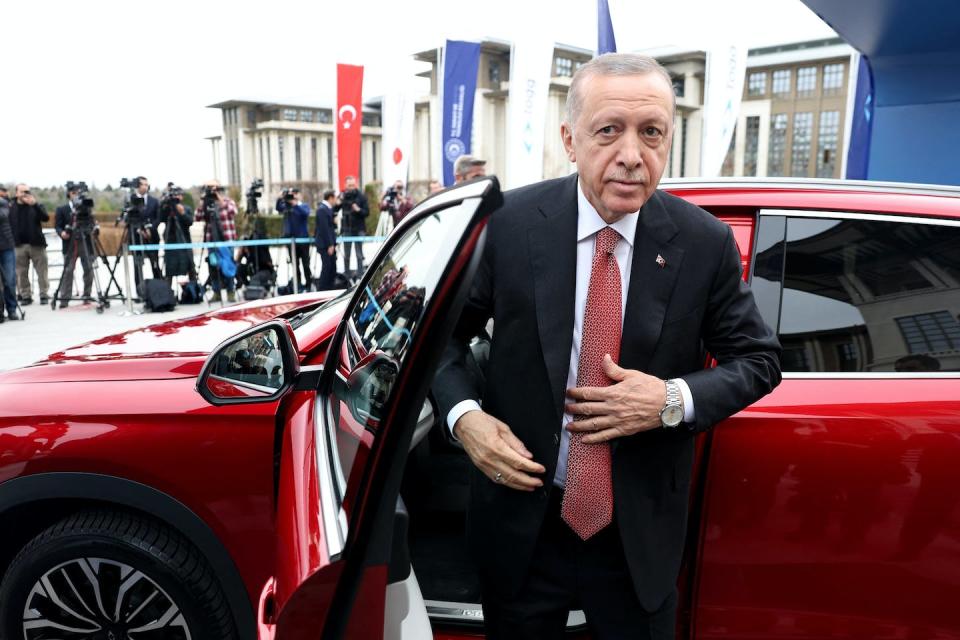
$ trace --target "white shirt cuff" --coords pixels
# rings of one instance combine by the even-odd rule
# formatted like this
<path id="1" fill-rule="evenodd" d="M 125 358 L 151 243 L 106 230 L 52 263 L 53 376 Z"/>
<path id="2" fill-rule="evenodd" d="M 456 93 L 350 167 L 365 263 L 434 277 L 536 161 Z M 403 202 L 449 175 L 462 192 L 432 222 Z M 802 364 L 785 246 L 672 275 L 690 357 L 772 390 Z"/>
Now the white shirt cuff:
<path id="1" fill-rule="evenodd" d="M 688 384 L 681 378 L 673 379 L 678 385 L 682 397 L 684 412 L 684 417 L 683 421 L 686 423 L 693 423 L 695 420 L 695 410 L 692 395 Z"/>
<path id="2" fill-rule="evenodd" d="M 458 419 L 465 414 L 471 411 L 477 410 L 481 410 L 481 407 L 477 401 L 470 399 L 459 402 L 449 412 L 447 416 L 447 425 L 450 433 L 454 440 L 459 441 L 454 432 L 454 427 Z"/>

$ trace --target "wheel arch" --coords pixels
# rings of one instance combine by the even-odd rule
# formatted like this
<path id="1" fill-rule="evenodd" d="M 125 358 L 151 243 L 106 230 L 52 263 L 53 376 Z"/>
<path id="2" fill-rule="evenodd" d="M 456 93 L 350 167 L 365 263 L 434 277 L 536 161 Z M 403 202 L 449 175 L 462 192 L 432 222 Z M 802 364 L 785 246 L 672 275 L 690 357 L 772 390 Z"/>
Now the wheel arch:
<path id="1" fill-rule="evenodd" d="M 0 483 L 0 577 L 6 573 L 7 568 L 19 549 L 42 530 L 60 519 L 85 508 L 119 508 L 159 520 L 176 529 L 193 543 L 207 560 L 220 583 L 230 607 L 239 637 L 245 640 L 255 640 L 256 620 L 252 603 L 240 574 L 231 556 L 211 528 L 188 507 L 169 495 L 141 483 L 119 477 L 90 473 L 68 472 L 50 472 L 20 477 Z M 12 519 L 17 526 L 1 526 Z"/>

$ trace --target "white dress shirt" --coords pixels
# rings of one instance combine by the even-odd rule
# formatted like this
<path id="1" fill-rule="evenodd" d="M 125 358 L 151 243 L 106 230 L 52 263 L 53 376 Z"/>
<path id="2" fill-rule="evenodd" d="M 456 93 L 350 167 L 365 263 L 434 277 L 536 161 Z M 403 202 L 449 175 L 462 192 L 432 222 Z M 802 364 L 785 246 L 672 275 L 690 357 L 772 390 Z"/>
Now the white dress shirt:
<path id="1" fill-rule="evenodd" d="M 597 233 L 606 226 L 612 227 L 621 236 L 614 253 L 621 273 L 621 319 L 625 314 L 625 310 L 633 258 L 633 245 L 639 214 L 626 215 L 612 225 L 608 225 L 600 216 L 584 195 L 578 181 L 577 260 L 576 264 L 575 319 L 566 388 L 576 388 L 583 323 Z M 554 485 L 561 487 L 565 485 L 570 432 L 565 428 L 573 419 L 573 415 L 565 411 L 560 427 L 560 446 Z M 452 433 L 457 420 L 467 412 L 482 409 L 475 399 L 468 399 L 457 404 L 448 413 L 447 424 Z M 683 398 L 684 422 L 692 422 L 695 418 L 694 404 L 688 385 L 681 379 L 676 379 Z"/>

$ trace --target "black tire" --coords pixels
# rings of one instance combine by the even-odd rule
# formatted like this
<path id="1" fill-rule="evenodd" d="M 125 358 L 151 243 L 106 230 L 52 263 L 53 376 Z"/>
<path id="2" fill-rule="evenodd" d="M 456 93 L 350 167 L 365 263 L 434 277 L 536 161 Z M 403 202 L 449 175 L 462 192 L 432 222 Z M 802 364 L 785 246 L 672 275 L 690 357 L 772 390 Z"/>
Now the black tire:
<path id="1" fill-rule="evenodd" d="M 205 559 L 183 535 L 163 524 L 145 517 L 115 511 L 95 510 L 71 515 L 40 533 L 17 554 L 0 584 L 0 637 L 4 640 L 39 640 L 50 638 L 102 640 L 136 638 L 208 640 L 235 640 L 237 636 L 230 610 L 219 583 Z M 125 632 L 146 626 L 160 627 L 149 633 L 135 632 L 129 636 Z M 51 622 L 74 629 L 69 634 L 49 626 Z"/>

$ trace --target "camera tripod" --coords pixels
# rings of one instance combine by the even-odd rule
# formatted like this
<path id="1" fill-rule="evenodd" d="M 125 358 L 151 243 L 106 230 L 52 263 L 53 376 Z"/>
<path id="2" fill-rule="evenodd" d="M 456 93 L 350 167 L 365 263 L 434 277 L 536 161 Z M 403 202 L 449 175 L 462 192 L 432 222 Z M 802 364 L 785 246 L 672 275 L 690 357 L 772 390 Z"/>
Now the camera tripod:
<path id="1" fill-rule="evenodd" d="M 73 296 L 61 297 L 61 291 L 68 271 L 67 261 L 72 262 L 74 268 L 79 258 L 82 267 L 86 264 L 92 271 L 92 280 L 97 293 L 96 299 L 97 303 L 96 310 L 98 314 L 102 314 L 105 308 L 109 308 L 110 304 L 101 286 L 97 276 L 98 258 L 102 259 L 109 271 L 109 264 L 98 235 L 94 233 L 91 225 L 82 223 L 71 231 L 69 250 L 64 251 L 65 258 L 63 271 L 51 301 L 51 309 L 56 310 L 58 300 L 65 304 Z M 115 280 L 111 271 L 111 280 L 115 282 Z M 72 288 L 72 281 L 67 285 Z M 73 268 L 69 269 L 72 275 Z"/>

